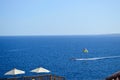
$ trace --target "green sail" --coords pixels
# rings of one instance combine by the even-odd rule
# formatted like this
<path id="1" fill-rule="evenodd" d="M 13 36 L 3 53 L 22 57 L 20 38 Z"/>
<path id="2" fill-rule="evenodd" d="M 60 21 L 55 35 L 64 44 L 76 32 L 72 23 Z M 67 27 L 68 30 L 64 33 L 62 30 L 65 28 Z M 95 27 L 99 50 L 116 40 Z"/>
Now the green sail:
<path id="1" fill-rule="evenodd" d="M 86 48 L 84 49 L 83 50 L 84 53 L 88 53 L 88 51 Z"/>

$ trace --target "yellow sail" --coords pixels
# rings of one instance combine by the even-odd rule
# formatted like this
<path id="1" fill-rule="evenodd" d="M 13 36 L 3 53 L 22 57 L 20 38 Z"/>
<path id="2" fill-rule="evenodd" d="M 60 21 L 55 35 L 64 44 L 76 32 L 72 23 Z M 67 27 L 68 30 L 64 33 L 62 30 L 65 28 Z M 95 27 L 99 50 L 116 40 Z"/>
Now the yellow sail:
<path id="1" fill-rule="evenodd" d="M 83 50 L 84 53 L 88 53 L 88 51 L 85 47 Z"/>

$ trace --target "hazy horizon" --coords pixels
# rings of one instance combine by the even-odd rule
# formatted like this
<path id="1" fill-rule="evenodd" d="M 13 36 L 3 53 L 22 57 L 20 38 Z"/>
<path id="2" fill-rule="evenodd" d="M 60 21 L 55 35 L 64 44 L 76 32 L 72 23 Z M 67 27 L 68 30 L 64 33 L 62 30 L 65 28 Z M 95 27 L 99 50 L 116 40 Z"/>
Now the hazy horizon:
<path id="1" fill-rule="evenodd" d="M 120 35 L 120 33 L 112 33 L 108 34 L 84 34 L 72 35 L 73 34 L 65 35 L 54 35 L 56 34 L 52 35 L 0 35 L 1 36 L 97 36 L 108 35 L 117 36 L 115 35 Z"/>

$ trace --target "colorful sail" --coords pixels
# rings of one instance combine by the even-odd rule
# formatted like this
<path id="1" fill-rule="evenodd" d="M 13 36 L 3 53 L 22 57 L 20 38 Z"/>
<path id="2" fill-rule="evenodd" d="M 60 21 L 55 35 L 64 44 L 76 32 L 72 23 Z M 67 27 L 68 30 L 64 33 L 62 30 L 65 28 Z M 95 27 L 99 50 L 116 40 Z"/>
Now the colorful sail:
<path id="1" fill-rule="evenodd" d="M 84 53 L 88 53 L 88 51 L 85 47 L 83 50 Z"/>

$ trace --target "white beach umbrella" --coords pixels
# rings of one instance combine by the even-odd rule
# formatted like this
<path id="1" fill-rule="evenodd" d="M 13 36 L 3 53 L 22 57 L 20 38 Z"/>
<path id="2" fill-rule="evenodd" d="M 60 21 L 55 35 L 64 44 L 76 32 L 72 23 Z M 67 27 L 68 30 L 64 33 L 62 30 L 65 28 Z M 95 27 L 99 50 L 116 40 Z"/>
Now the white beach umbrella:
<path id="1" fill-rule="evenodd" d="M 26 72 L 15 68 L 5 73 L 5 75 L 13 75 L 24 74 Z"/>
<path id="2" fill-rule="evenodd" d="M 34 69 L 29 72 L 41 73 L 49 73 L 50 71 L 44 68 L 40 67 L 35 69 Z"/>

